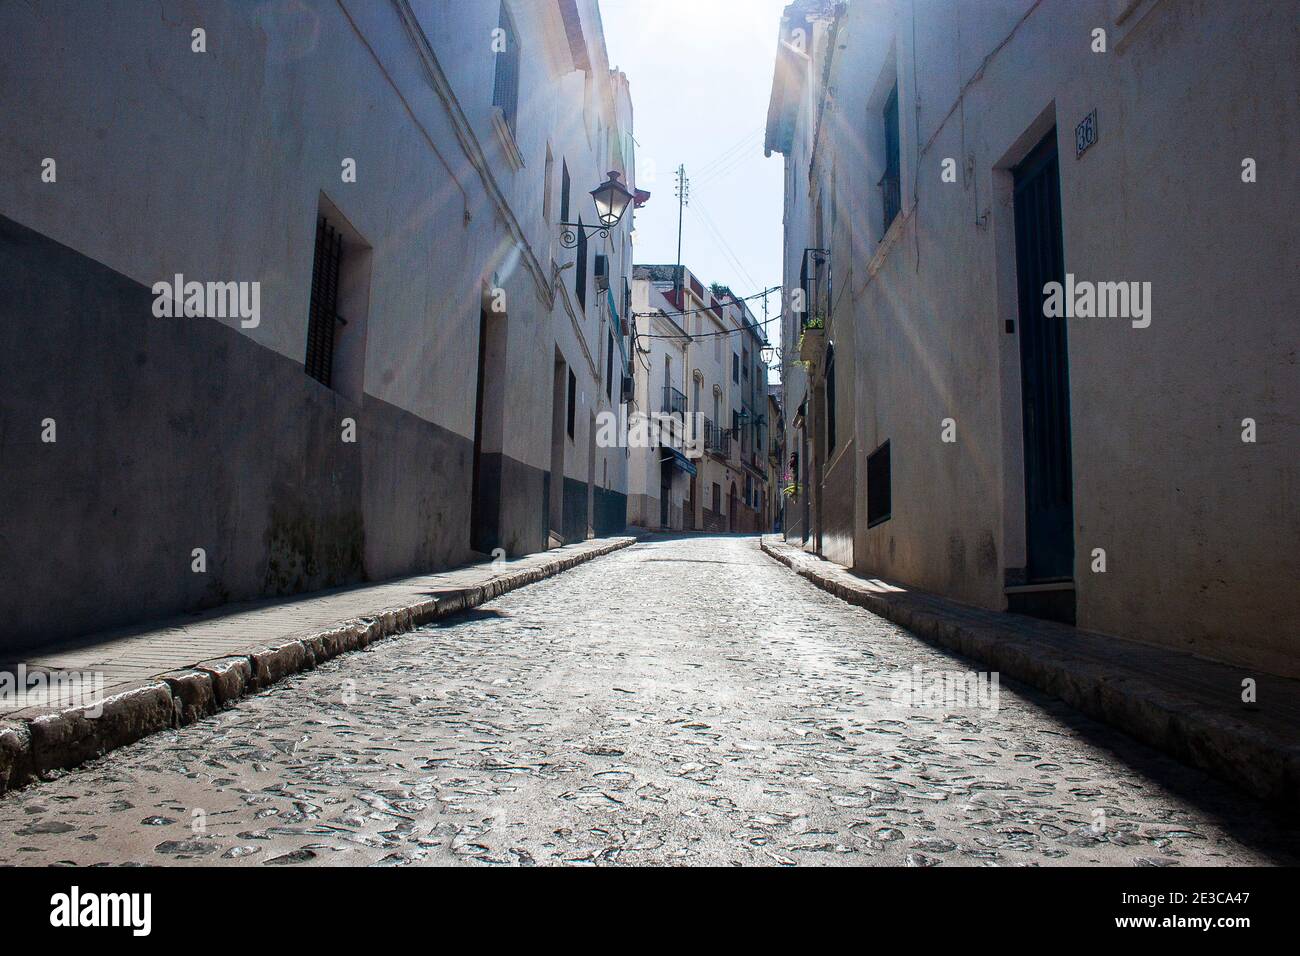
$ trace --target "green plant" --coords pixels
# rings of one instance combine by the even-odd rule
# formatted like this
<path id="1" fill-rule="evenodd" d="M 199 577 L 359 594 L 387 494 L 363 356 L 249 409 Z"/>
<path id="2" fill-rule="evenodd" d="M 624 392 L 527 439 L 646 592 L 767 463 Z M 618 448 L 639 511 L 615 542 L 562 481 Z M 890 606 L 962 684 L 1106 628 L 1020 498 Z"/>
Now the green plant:
<path id="1" fill-rule="evenodd" d="M 811 317 L 805 325 L 804 329 L 821 330 L 825 329 L 825 314 L 820 312 Z"/>
<path id="2" fill-rule="evenodd" d="M 797 482 L 793 482 L 782 489 L 782 494 L 789 498 L 798 497 L 801 493 L 801 487 Z"/>

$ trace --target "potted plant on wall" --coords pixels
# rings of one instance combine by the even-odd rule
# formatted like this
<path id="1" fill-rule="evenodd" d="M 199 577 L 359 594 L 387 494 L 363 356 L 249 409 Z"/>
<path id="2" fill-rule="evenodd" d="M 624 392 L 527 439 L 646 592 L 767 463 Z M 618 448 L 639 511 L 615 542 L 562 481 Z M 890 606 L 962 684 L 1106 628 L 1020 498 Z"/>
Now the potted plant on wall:
<path id="1" fill-rule="evenodd" d="M 798 352 L 802 363 L 814 363 L 822 354 L 825 342 L 825 314 L 820 312 L 811 317 L 801 333 L 798 346 Z"/>

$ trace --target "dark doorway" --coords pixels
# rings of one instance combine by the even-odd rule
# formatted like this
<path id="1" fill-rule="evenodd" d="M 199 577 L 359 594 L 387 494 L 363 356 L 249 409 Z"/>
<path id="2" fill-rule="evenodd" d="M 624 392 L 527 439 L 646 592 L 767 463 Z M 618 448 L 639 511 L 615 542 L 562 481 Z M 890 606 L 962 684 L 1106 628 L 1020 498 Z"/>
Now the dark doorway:
<path id="1" fill-rule="evenodd" d="M 689 498 L 684 509 L 683 520 L 683 530 L 695 530 L 695 518 L 697 494 L 697 477 L 692 475 L 689 479 Z"/>
<path id="2" fill-rule="evenodd" d="M 803 474 L 800 488 L 802 519 L 801 537 L 803 545 L 808 542 L 810 535 L 811 515 L 810 510 L 811 480 L 811 471 L 808 453 L 807 429 L 800 427 L 799 432 L 800 448 L 799 461 L 803 470 Z"/>
<path id="3" fill-rule="evenodd" d="M 471 508 L 471 549 L 487 554 L 501 545 L 500 526 L 505 374 L 506 360 L 506 316 L 483 307 L 480 313 Z"/>
<path id="4" fill-rule="evenodd" d="M 571 392 L 566 387 L 569 374 L 567 364 L 556 348 L 554 363 L 552 409 L 551 464 L 548 479 L 548 525 L 551 538 L 563 543 L 563 512 L 565 469 L 565 443 L 568 432 L 568 410 Z"/>
<path id="5" fill-rule="evenodd" d="M 660 489 L 660 526 L 665 529 L 669 528 L 670 520 L 670 501 L 672 481 L 672 472 L 673 464 L 670 452 L 665 448 L 661 447 L 660 451 L 669 455 L 668 459 L 661 462 Z"/>
<path id="6" fill-rule="evenodd" d="M 1073 578 L 1074 553 L 1070 402 L 1066 318 L 1044 316 L 1044 284 L 1064 281 L 1063 244 L 1056 132 L 1054 128 L 1014 171 L 1014 202 L 1018 291 L 1026 508 L 1027 583 L 1067 582 Z"/>
<path id="7" fill-rule="evenodd" d="M 738 530 L 738 502 L 737 489 L 734 481 L 730 487 L 728 502 L 728 526 L 730 531 L 734 532 Z"/>

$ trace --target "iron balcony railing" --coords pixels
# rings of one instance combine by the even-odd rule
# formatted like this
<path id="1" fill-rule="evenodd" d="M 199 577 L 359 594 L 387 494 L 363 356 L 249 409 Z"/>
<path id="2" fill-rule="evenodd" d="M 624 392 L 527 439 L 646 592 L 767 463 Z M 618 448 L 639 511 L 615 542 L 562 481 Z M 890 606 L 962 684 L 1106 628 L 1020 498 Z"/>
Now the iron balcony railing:
<path id="1" fill-rule="evenodd" d="M 730 456 L 731 436 L 729 431 L 718 427 L 713 421 L 705 418 L 704 425 L 705 448 L 706 452 L 726 458 Z"/>
<path id="2" fill-rule="evenodd" d="M 663 401 L 662 410 L 664 414 L 681 416 L 685 421 L 686 405 L 686 397 L 684 393 L 670 386 L 665 386 L 663 392 Z"/>

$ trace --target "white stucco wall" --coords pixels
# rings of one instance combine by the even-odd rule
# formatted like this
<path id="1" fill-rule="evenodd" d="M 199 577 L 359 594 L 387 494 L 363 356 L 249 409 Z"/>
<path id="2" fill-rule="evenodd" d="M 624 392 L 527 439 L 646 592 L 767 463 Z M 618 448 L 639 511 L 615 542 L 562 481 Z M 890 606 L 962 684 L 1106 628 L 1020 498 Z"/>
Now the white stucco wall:
<path id="1" fill-rule="evenodd" d="M 1154 311 L 1150 327 L 1137 329 L 1124 319 L 1071 319 L 1068 324 L 1078 625 L 1295 676 L 1300 645 L 1300 610 L 1292 594 L 1299 571 L 1300 510 L 1295 507 L 1298 387 L 1294 369 L 1295 234 L 1289 203 L 1300 177 L 1289 153 L 1298 110 L 1295 65 L 1300 58 L 1292 13 L 1285 4 L 1142 3 L 1122 25 L 1111 2 L 896 3 L 849 6 L 839 39 L 814 188 L 836 196 L 833 260 L 842 297 L 834 322 L 852 323 L 857 495 L 864 499 L 866 454 L 888 438 L 892 446 L 893 518 L 869 531 L 859 511 L 853 560 L 859 569 L 993 608 L 1005 607 L 1004 573 L 1025 560 L 1018 345 L 1002 326 L 1017 315 L 1010 169 L 1055 122 L 1059 147 L 1065 269 L 1083 280 L 1151 282 Z M 904 217 L 881 237 L 879 96 L 898 77 Z M 791 154 L 787 212 L 787 285 L 795 284 L 809 216 L 802 206 L 808 167 L 800 131 Z M 1100 139 L 1076 160 L 1073 127 L 1096 108 Z M 787 380 L 787 418 L 794 417 L 802 384 L 796 371 Z M 959 182 L 942 183 L 940 163 L 956 157 Z M 1242 158 L 1257 160 L 1259 182 L 1242 183 Z M 1092 29 L 1107 29 L 1108 53 L 1091 51 Z M 1242 418 L 1258 422 L 1258 442 L 1241 442 Z M 939 441 L 944 418 L 956 421 L 958 442 Z M 1106 550 L 1107 572 L 1091 571 L 1093 548 Z"/>

